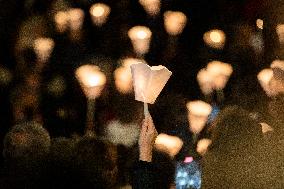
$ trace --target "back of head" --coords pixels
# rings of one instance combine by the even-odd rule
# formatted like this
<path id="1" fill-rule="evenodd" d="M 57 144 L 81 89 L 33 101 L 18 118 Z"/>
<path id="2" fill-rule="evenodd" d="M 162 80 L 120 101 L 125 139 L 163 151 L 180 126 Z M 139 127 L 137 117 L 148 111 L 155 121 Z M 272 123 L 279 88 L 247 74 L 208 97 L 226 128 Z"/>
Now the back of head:
<path id="1" fill-rule="evenodd" d="M 49 134 L 46 129 L 43 128 L 40 124 L 33 122 L 24 122 L 26 123 L 15 125 L 6 135 L 4 141 L 4 146 L 3 155 L 5 159 L 9 161 L 12 160 L 35 160 L 43 157 L 49 152 L 50 144 L 50 138 Z"/>
<path id="2" fill-rule="evenodd" d="M 84 183 L 88 189 L 90 187 L 97 188 L 105 188 L 105 189 L 114 187 L 116 183 L 117 179 L 117 150 L 115 146 L 110 143 L 106 141 L 101 140 L 87 137 L 80 140 L 75 148 L 76 170 L 78 177 L 84 179 L 79 181 L 79 183 Z"/>
<path id="3" fill-rule="evenodd" d="M 211 150 L 216 149 L 220 150 L 220 152 L 229 150 L 229 152 L 232 148 L 237 149 L 246 150 L 242 148 L 246 146 L 246 147 L 251 149 L 256 142 L 261 140 L 263 135 L 262 134 L 261 126 L 252 118 L 249 116 L 249 112 L 237 106 L 229 106 L 224 109 L 220 112 L 212 126 L 212 141 Z"/>
<path id="4" fill-rule="evenodd" d="M 50 138 L 48 133 L 41 125 L 34 122 L 27 122 L 14 126 L 6 135 L 4 141 L 4 146 L 3 155 L 5 159 L 7 168 L 7 176 L 9 185 L 11 185 L 11 188 L 20 188 L 24 185 L 28 188 L 37 188 L 41 185 L 43 177 L 43 173 L 45 169 L 45 161 L 49 151 L 50 145 Z"/>
<path id="5" fill-rule="evenodd" d="M 202 182 L 203 188 L 265 188 L 272 185 L 271 178 L 273 174 L 269 165 L 268 154 L 264 149 L 263 134 L 262 136 L 261 126 L 250 117 L 248 112 L 236 106 L 228 107 L 221 111 L 213 126 L 212 139 L 212 143 L 203 159 L 203 167 Z"/>

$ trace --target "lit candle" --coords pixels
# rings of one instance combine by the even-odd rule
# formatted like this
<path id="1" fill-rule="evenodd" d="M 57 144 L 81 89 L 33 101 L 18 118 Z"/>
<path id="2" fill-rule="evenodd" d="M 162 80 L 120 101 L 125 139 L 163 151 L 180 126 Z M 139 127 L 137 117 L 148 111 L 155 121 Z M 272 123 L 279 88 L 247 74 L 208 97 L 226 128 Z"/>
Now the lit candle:
<path id="1" fill-rule="evenodd" d="M 148 14 L 151 16 L 155 16 L 159 14 L 160 10 L 161 3 L 160 0 L 139 0 L 139 2 L 143 7 L 147 13 Z"/>
<path id="2" fill-rule="evenodd" d="M 276 27 L 276 32 L 278 36 L 279 42 L 282 46 L 284 43 L 284 24 L 278 24 Z"/>
<path id="3" fill-rule="evenodd" d="M 233 71 L 232 65 L 218 61 L 212 61 L 208 63 L 207 68 L 206 70 L 213 76 L 214 88 L 218 90 L 222 90 L 226 85 L 228 81 L 228 80 L 231 75 Z"/>
<path id="4" fill-rule="evenodd" d="M 205 102 L 198 100 L 194 101 L 191 101 L 186 104 L 186 105 L 188 112 L 188 118 L 190 126 L 190 129 L 192 133 L 197 134 L 201 132 L 205 125 L 210 114 L 212 110 L 212 109 L 211 105 Z"/>
<path id="5" fill-rule="evenodd" d="M 71 31 L 77 31 L 81 30 L 83 24 L 84 18 L 84 11 L 82 9 L 78 8 L 73 8 L 68 11 L 68 15 L 70 28 Z"/>
<path id="6" fill-rule="evenodd" d="M 144 26 L 134 26 L 136 27 L 132 27 L 128 32 L 128 35 L 131 40 L 132 44 L 134 49 L 137 54 L 142 55 L 148 52 L 149 50 L 152 33 L 149 28 L 148 28 Z"/>
<path id="7" fill-rule="evenodd" d="M 204 156 L 207 151 L 209 146 L 211 145 L 212 141 L 209 139 L 203 138 L 205 139 L 201 139 L 198 141 L 196 151 L 202 156 Z"/>
<path id="8" fill-rule="evenodd" d="M 164 14 L 164 25 L 166 30 L 169 35 L 175 36 L 181 34 L 186 24 L 187 20 L 187 18 L 185 14 L 181 12 L 177 11 L 166 11 Z"/>
<path id="9" fill-rule="evenodd" d="M 282 60 L 274 60 L 270 66 L 273 72 L 273 76 L 270 82 L 270 85 L 272 89 L 273 89 L 275 93 L 284 93 L 284 61 Z"/>
<path id="10" fill-rule="evenodd" d="M 207 70 L 203 68 L 203 69 L 200 70 L 197 75 L 197 80 L 201 90 L 204 95 L 208 95 L 212 93 L 214 89 L 214 84 L 213 80 L 214 81 L 213 77 Z"/>
<path id="11" fill-rule="evenodd" d="M 268 96 L 273 96 L 273 92 L 271 86 L 270 87 L 270 82 L 273 76 L 273 72 L 272 69 L 264 69 L 260 71 L 257 76 L 259 82 L 261 86 L 265 92 Z"/>
<path id="12" fill-rule="evenodd" d="M 144 62 L 142 59 L 128 58 L 122 60 L 122 65 L 118 68 L 116 69 L 114 73 L 115 85 L 118 91 L 124 94 L 131 93 L 133 90 L 132 76 L 130 67 L 132 64 Z"/>
<path id="13" fill-rule="evenodd" d="M 262 133 L 265 134 L 268 132 L 273 132 L 274 130 L 271 126 L 266 123 L 260 123 L 260 124 L 262 128 Z"/>
<path id="14" fill-rule="evenodd" d="M 172 158 L 179 152 L 183 145 L 183 141 L 178 137 L 165 134 L 162 133 L 158 135 L 155 141 L 155 148 L 170 155 Z"/>
<path id="15" fill-rule="evenodd" d="M 100 71 L 99 67 L 92 65 L 83 65 L 76 70 L 75 74 L 84 92 L 89 99 L 94 99 L 98 97 L 101 93 L 103 89 L 106 82 L 106 77 L 104 73 Z"/>
<path id="16" fill-rule="evenodd" d="M 213 29 L 215 30 L 211 30 L 207 32 L 205 32 L 204 36 L 203 34 L 203 39 L 205 43 L 209 46 L 213 48 L 219 49 L 223 49 L 225 42 L 226 38 L 225 33 L 221 30 Z"/>
<path id="17" fill-rule="evenodd" d="M 48 38 L 37 38 L 34 42 L 34 49 L 37 56 L 38 61 L 43 63 L 47 62 L 53 50 L 55 44 L 53 40 L 54 39 Z"/>
<path id="18" fill-rule="evenodd" d="M 263 20 L 261 19 L 257 19 L 256 22 L 256 26 L 260 29 L 262 30 L 263 28 Z"/>
<path id="19" fill-rule="evenodd" d="M 102 26 L 107 20 L 110 13 L 111 9 L 108 5 L 101 3 L 97 3 L 93 5 L 92 5 L 90 9 L 90 13 L 93 23 L 98 26 Z"/>
<path id="20" fill-rule="evenodd" d="M 69 19 L 68 17 L 68 13 L 63 11 L 60 11 L 56 13 L 54 17 L 55 22 L 57 31 L 61 33 L 65 32 L 66 31 L 68 27 L 68 23 Z"/>

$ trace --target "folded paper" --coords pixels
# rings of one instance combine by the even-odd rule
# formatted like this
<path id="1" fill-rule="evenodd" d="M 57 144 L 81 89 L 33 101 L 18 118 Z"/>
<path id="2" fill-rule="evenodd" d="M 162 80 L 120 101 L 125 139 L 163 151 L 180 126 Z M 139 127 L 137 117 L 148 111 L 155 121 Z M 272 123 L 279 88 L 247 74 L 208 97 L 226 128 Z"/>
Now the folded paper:
<path id="1" fill-rule="evenodd" d="M 142 63 L 138 63 L 140 64 L 135 64 L 131 65 L 131 70 L 135 95 L 135 100 L 147 103 L 153 104 L 165 85 L 172 74 L 171 70 L 170 72 L 166 67 L 159 65 L 161 66 L 154 66 L 150 67 L 149 65 Z"/>

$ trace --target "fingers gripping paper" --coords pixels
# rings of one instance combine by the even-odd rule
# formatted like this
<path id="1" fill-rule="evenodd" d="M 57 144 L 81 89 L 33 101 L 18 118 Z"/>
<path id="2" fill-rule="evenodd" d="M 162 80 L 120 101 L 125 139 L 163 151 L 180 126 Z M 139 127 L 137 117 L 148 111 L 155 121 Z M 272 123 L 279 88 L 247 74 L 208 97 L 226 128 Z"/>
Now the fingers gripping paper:
<path id="1" fill-rule="evenodd" d="M 166 67 L 159 65 L 161 66 L 154 66 L 150 67 L 149 65 L 142 63 L 137 63 L 139 64 L 135 64 L 131 65 L 131 70 L 134 88 L 135 94 L 135 100 L 140 101 L 146 103 L 154 104 L 155 101 L 158 96 L 164 87 L 168 80 L 172 74 L 171 70 L 170 72 Z"/>

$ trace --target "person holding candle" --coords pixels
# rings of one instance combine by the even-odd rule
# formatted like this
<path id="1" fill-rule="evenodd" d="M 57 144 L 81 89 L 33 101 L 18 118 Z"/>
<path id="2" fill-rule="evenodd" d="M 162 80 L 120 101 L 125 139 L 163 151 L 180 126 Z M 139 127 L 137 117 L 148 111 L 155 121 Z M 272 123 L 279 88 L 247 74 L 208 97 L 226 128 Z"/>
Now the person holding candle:
<path id="1" fill-rule="evenodd" d="M 158 133 L 155 128 L 152 118 L 150 114 L 148 114 L 143 121 L 139 139 L 139 160 L 134 167 L 133 176 L 133 180 L 132 185 L 133 189 L 160 189 L 158 188 L 165 189 L 170 188 L 173 182 L 174 178 L 175 169 L 169 156 L 163 153 L 154 150 L 154 146 L 155 140 L 158 135 Z"/>

